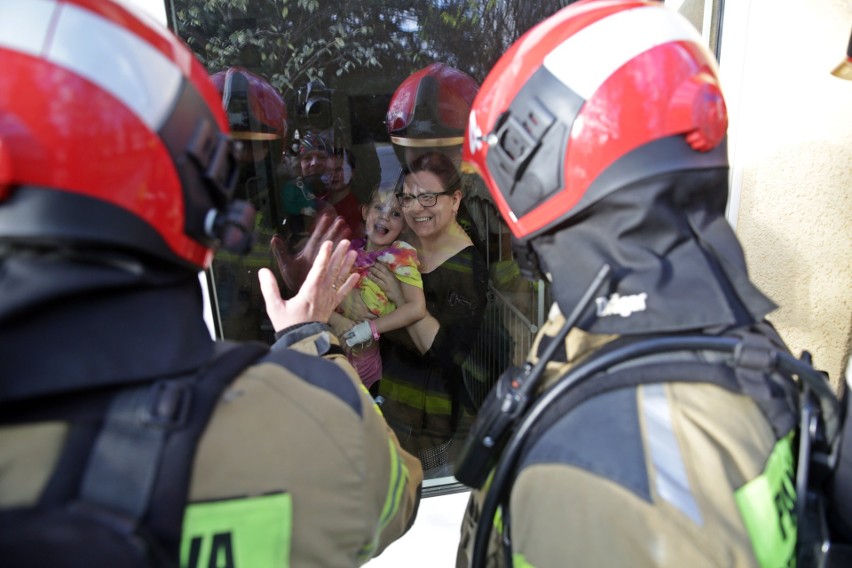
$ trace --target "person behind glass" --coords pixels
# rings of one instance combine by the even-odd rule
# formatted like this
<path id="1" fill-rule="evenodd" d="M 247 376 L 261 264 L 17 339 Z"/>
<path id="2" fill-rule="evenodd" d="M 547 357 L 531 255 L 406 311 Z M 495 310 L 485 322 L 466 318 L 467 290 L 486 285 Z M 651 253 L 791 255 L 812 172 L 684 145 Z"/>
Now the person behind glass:
<path id="1" fill-rule="evenodd" d="M 406 327 L 425 316 L 425 300 L 416 249 L 406 242 L 398 239 L 405 222 L 392 185 L 380 186 L 372 192 L 369 202 L 361 207 L 366 227 L 366 238 L 352 240 L 351 249 L 358 253 L 352 270 L 360 276 L 354 293 L 358 293 L 366 306 L 375 317 L 357 323 L 338 313 L 333 313 L 328 323 L 345 341 L 349 359 L 358 372 L 364 385 L 375 395 L 382 372 L 382 363 L 379 348 L 380 334 Z M 398 307 L 369 276 L 369 270 L 377 262 L 383 262 L 400 282 L 404 301 Z"/>
<path id="2" fill-rule="evenodd" d="M 459 169 L 461 162 L 463 136 L 471 105 L 480 87 L 473 78 L 460 70 L 436 61 L 413 73 L 400 83 L 391 98 L 386 115 L 385 123 L 389 139 L 399 162 L 404 168 L 419 156 L 432 152 L 443 153 Z M 458 211 L 457 220 L 469 235 L 484 257 L 487 251 L 485 230 L 486 222 L 478 206 L 472 211 L 469 206 L 478 200 L 479 191 L 468 182 L 476 178 L 462 178 L 463 199 Z"/>
<path id="3" fill-rule="evenodd" d="M 331 155 L 331 145 L 324 137 L 314 133 L 307 133 L 300 138 L 298 157 L 298 176 L 281 184 L 280 199 L 283 205 L 285 219 L 282 232 L 286 235 L 288 244 L 291 250 L 297 250 L 303 246 L 306 238 L 310 235 L 328 190 L 325 184 L 328 178 L 329 162 Z"/>
<path id="4" fill-rule="evenodd" d="M 113 1 L 45 1 L 38 11 L 25 2 L 4 5 L 3 16 L 38 35 L 0 32 L 0 66 L 6 73 L 0 95 L 0 268 L 0 561 L 5 566 L 143 566 L 153 556 L 177 566 L 182 552 L 199 551 L 198 565 L 216 564 L 215 549 L 227 554 L 232 565 L 350 567 L 363 564 L 408 530 L 416 512 L 422 472 L 418 460 L 401 449 L 324 322 L 355 283 L 348 242 L 322 244 L 301 289 L 292 300 L 282 300 L 272 271 L 260 270 L 260 287 L 278 340 L 270 349 L 252 348 L 259 363 L 234 362 L 233 353 L 245 357 L 250 345 L 227 347 L 211 338 L 198 273 L 208 268 L 217 248 L 244 254 L 251 246 L 255 209 L 232 197 L 239 167 L 221 97 L 189 48 L 168 30 Z M 133 539 L 133 562 L 108 562 L 119 546 L 94 547 L 92 538 L 67 538 L 94 532 L 111 544 Z M 110 410 L 107 426 L 97 408 L 129 405 L 128 394 L 135 404 L 121 416 Z M 77 519 L 79 523 L 32 523 L 33 515 Z M 145 470 L 159 442 L 165 443 L 159 469 Z M 199 421 L 198 406 L 210 408 L 209 420 Z M 197 436 L 197 443 L 180 444 L 181 436 Z M 223 536 L 228 548 L 215 547 Z"/>
<path id="5" fill-rule="evenodd" d="M 403 170 L 403 184 L 397 196 L 407 224 L 416 241 L 427 311 L 426 317 L 406 327 L 406 332 L 397 331 L 386 334 L 381 342 L 383 372 L 378 394 L 385 399 L 381 410 L 397 434 L 403 447 L 419 457 L 428 476 L 436 477 L 451 474 L 450 447 L 463 410 L 461 401 L 463 385 L 461 365 L 477 338 L 486 303 L 487 269 L 485 262 L 468 235 L 455 219 L 462 199 L 458 170 L 444 154 L 434 152 L 421 155 Z M 378 262 L 370 271 L 371 276 L 395 303 L 400 304 L 405 301 L 399 285 L 388 268 Z"/>
<path id="6" fill-rule="evenodd" d="M 362 204 L 352 190 L 352 183 L 356 175 L 356 162 L 354 154 L 348 148 L 334 147 L 331 151 L 326 171 L 321 178 L 326 189 L 325 197 L 322 201 L 333 208 L 336 214 L 343 218 L 350 230 L 353 238 L 361 238 L 365 236 L 365 228 L 362 213 Z"/>
<path id="7" fill-rule="evenodd" d="M 516 355 L 513 343 L 523 342 L 520 324 L 510 333 L 504 318 L 497 316 L 505 307 L 533 322 L 537 318 L 530 283 L 521 277 L 517 264 L 512 257 L 509 232 L 484 184 L 477 176 L 463 175 L 461 179 L 462 201 L 456 218 L 486 261 L 489 271 L 489 286 L 500 293 L 493 296 L 483 318 L 479 340 L 464 364 L 465 387 L 462 398 L 463 406 L 473 413 L 500 374 L 517 357 L 524 357 L 519 351 Z M 400 164 L 410 164 L 420 155 L 431 152 L 443 153 L 460 170 L 464 132 L 469 120 L 470 109 L 480 86 L 470 75 L 437 61 L 411 74 L 399 85 L 391 98 L 385 118 L 386 130 Z M 458 438 L 463 438 L 468 422 L 464 415 L 458 429 Z"/>
<path id="8" fill-rule="evenodd" d="M 257 237 L 251 251 L 245 255 L 235 255 L 221 250 L 211 265 L 211 274 L 216 284 L 216 296 L 223 337 L 236 341 L 254 340 L 270 343 L 274 338 L 263 307 L 262 296 L 256 276 L 259 268 L 270 266 L 270 253 L 267 243 L 279 223 L 279 203 L 274 202 L 278 196 L 276 157 L 288 140 L 288 110 L 282 97 L 267 79 L 239 66 L 233 66 L 211 75 L 210 79 L 221 96 L 223 106 L 228 117 L 232 137 L 238 141 L 239 178 L 235 190 L 235 196 L 249 201 L 258 211 L 255 227 Z"/>

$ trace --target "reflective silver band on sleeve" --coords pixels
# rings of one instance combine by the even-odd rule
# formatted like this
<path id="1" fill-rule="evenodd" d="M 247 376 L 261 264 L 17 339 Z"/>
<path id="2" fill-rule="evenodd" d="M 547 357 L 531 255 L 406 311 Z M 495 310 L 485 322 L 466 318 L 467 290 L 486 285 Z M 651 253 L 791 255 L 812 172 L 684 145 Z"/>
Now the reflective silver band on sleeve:
<path id="1" fill-rule="evenodd" d="M 649 451 L 654 469 L 652 474 L 657 494 L 681 511 L 697 525 L 701 525 L 703 522 L 699 507 L 691 491 L 681 450 L 673 429 L 671 411 L 663 384 L 655 384 L 641 387 L 641 411 L 645 424 Z"/>

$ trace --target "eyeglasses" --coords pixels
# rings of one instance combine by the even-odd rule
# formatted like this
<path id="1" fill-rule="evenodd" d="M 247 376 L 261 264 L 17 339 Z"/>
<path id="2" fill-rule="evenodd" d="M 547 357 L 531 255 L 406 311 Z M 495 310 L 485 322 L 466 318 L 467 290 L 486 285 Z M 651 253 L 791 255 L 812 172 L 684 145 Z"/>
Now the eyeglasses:
<path id="1" fill-rule="evenodd" d="M 445 195 L 449 195 L 449 192 L 444 191 L 442 192 L 426 192 L 415 195 L 403 193 L 397 194 L 397 200 L 402 208 L 407 208 L 412 204 L 415 199 L 424 207 L 432 207 L 436 205 L 438 196 Z"/>

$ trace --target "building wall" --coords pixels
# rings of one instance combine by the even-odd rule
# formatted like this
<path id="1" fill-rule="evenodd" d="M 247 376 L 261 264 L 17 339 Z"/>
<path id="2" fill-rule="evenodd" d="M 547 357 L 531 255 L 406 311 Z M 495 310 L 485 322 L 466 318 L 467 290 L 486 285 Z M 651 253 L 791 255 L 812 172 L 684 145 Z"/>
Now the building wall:
<path id="1" fill-rule="evenodd" d="M 732 204 L 728 215 L 742 240 L 753 281 L 781 307 L 770 316 L 796 355 L 804 348 L 812 352 L 816 366 L 829 372 L 837 389 L 852 345 L 852 82 L 833 77 L 829 72 L 844 58 L 852 21 L 852 0 L 741 0 L 725 3 L 720 70 L 730 112 L 730 151 L 732 170 Z"/>

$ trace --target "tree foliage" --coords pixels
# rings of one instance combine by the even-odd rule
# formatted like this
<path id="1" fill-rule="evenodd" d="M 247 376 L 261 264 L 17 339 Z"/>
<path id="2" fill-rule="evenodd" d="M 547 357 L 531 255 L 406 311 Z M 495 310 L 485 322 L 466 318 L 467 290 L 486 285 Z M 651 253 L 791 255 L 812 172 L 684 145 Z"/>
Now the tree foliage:
<path id="1" fill-rule="evenodd" d="M 333 2 L 317 0 L 173 0 L 170 14 L 173 26 L 212 72 L 239 64 L 268 78 L 282 92 L 292 91 L 308 81 L 317 79 L 356 92 L 392 92 L 402 78 L 436 60 L 461 69 L 481 81 L 495 61 L 515 39 L 532 26 L 571 1 L 565 0 L 344 0 Z"/>
<path id="2" fill-rule="evenodd" d="M 343 0 L 334 4 L 315 0 L 174 0 L 171 14 L 173 27 L 195 52 L 211 73 L 237 64 L 264 76 L 282 92 L 295 89 L 309 81 L 319 79 L 330 85 L 357 70 L 366 70 L 380 78 L 382 68 L 397 66 L 400 61 L 416 61 L 424 57 L 419 42 L 412 41 L 411 32 L 406 30 L 408 18 L 405 8 L 374 0 Z"/>
<path id="3" fill-rule="evenodd" d="M 469 74 L 480 83 L 496 61 L 514 41 L 533 26 L 574 0 L 541 0 L 535 1 L 513 0 L 439 0 L 437 1 L 417 4 L 417 18 L 421 25 L 421 37 L 440 60 Z"/>

